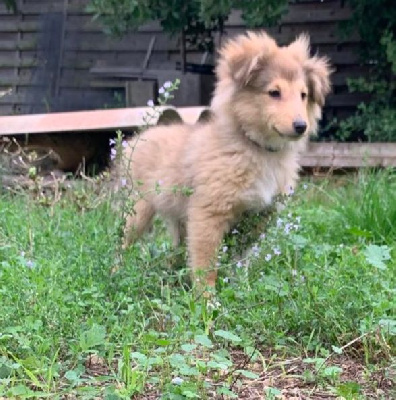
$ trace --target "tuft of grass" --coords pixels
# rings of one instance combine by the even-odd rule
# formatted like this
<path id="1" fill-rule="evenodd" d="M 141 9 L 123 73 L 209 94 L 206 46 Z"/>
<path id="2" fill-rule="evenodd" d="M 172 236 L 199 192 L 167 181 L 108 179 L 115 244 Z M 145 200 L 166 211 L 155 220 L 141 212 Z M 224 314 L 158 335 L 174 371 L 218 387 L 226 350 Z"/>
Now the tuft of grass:
<path id="1" fill-rule="evenodd" d="M 288 396 L 291 378 L 299 395 L 315 399 L 315 392 L 362 400 L 374 396 L 385 399 L 394 397 L 396 341 L 396 251 L 393 227 L 388 224 L 396 189 L 392 171 L 357 176 L 338 185 L 334 180 L 318 183 L 304 182 L 279 214 L 256 216 L 243 222 L 244 229 L 235 228 L 220 249 L 217 294 L 209 301 L 189 289 L 189 274 L 183 249 L 174 250 L 160 220 L 156 222 L 155 230 L 125 252 L 120 252 L 119 217 L 112 198 L 103 195 L 99 198 L 87 189 L 78 188 L 79 196 L 67 192 L 55 203 L 38 201 L 27 194 L 0 195 L 0 397 L 10 398 L 161 399 L 219 399 Z M 388 217 L 380 217 L 384 209 Z"/>
<path id="2" fill-rule="evenodd" d="M 345 228 L 356 236 L 366 236 L 371 240 L 377 243 L 394 243 L 396 240 L 396 203 L 395 199 L 396 187 L 396 176 L 392 170 L 369 171 L 361 170 L 350 184 L 340 189 L 335 196 L 336 211 L 340 214 L 346 224 Z M 355 190 L 357 186 L 360 190 Z"/>

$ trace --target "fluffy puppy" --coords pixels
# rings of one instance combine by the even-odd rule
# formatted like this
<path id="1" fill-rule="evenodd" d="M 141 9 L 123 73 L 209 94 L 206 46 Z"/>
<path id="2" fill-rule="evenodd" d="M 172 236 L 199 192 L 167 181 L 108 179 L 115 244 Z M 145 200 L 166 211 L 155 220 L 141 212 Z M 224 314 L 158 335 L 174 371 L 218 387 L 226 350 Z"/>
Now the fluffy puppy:
<path id="1" fill-rule="evenodd" d="M 214 287 L 217 274 L 214 264 L 217 250 L 225 234 L 243 211 L 259 210 L 269 205 L 274 196 L 284 192 L 295 184 L 298 174 L 298 155 L 305 147 L 309 135 L 316 132 L 325 98 L 330 89 L 329 76 L 331 72 L 326 58 L 310 57 L 309 40 L 304 34 L 287 46 L 281 47 L 264 32 L 250 33 L 231 39 L 221 50 L 216 72 L 217 82 L 211 106 L 212 117 L 208 122 L 194 125 L 180 124 L 150 128 L 138 137 L 131 140 L 125 152 L 123 166 L 127 165 L 130 182 L 139 193 L 133 213 L 127 217 L 124 241 L 124 248 L 138 238 L 150 224 L 156 213 L 167 221 L 176 246 L 186 233 L 189 261 L 195 282 Z M 174 188 L 192 188 L 192 195 L 187 196 Z"/>

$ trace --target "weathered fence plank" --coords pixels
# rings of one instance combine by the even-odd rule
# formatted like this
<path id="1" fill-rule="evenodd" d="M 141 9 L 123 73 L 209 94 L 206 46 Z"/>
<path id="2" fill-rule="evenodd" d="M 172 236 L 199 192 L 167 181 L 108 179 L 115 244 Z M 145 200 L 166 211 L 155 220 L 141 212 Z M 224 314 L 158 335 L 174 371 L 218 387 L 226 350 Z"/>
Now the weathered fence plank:
<path id="1" fill-rule="evenodd" d="M 300 163 L 303 167 L 307 167 L 343 168 L 376 167 L 396 167 L 396 143 L 310 143 L 307 151 L 302 155 Z"/>

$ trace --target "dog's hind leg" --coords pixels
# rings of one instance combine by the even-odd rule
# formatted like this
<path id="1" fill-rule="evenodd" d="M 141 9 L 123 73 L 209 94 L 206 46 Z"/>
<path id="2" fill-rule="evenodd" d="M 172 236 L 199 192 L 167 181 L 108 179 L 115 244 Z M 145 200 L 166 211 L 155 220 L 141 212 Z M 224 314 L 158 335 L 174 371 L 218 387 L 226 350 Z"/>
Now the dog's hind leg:
<path id="1" fill-rule="evenodd" d="M 132 212 L 127 216 L 126 221 L 124 232 L 123 248 L 126 248 L 140 237 L 150 225 L 152 221 L 153 217 L 155 213 L 155 209 L 151 203 L 144 199 L 139 199 L 135 205 Z"/>

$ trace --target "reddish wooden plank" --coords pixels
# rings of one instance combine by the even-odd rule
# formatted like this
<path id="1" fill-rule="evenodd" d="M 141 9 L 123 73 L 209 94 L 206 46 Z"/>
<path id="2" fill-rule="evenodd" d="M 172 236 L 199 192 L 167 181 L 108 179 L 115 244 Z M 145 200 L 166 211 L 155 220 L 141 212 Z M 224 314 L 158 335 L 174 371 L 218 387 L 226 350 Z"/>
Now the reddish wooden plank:
<path id="1" fill-rule="evenodd" d="M 123 129 L 129 129 L 140 126 L 146 126 L 145 116 L 152 115 L 152 110 L 146 106 L 139 108 L 128 108 L 104 110 L 86 111 L 59 113 L 40 114 L 32 115 L 8 116 L 0 117 L 0 136 L 9 135 L 46 133 L 88 131 L 105 131 Z M 200 115 L 205 109 L 204 107 L 181 107 L 176 110 L 186 123 L 195 123 L 198 119 Z M 159 116 L 158 112 L 150 121 L 155 124 Z M 171 107 L 162 107 L 163 110 L 173 108 Z"/>

